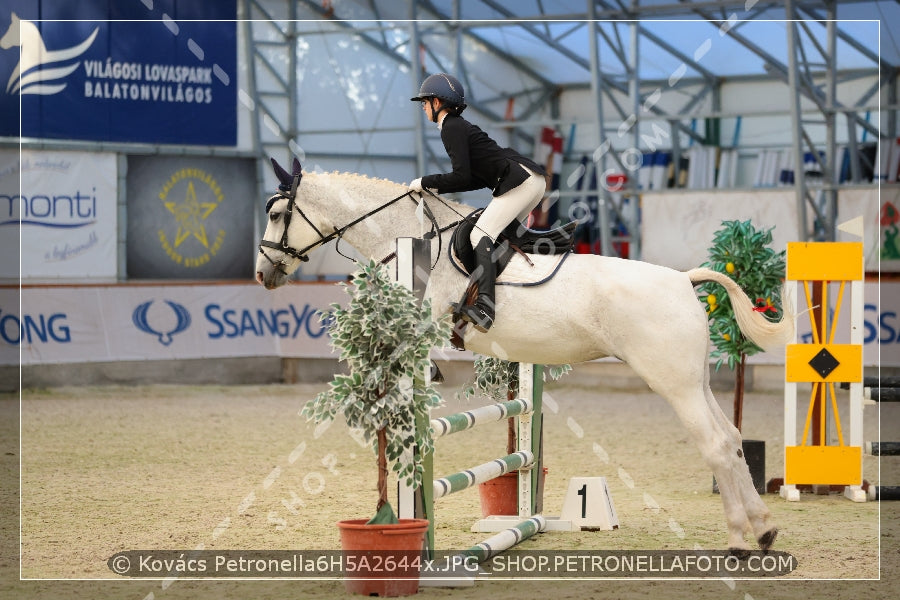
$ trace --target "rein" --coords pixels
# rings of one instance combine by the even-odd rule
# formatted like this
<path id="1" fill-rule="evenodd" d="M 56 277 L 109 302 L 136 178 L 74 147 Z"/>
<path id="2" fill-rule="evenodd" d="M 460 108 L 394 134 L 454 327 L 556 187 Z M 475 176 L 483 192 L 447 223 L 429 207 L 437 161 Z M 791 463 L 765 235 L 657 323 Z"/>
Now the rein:
<path id="1" fill-rule="evenodd" d="M 275 261 L 265 252 L 265 248 L 270 248 L 279 251 L 303 262 L 309 261 L 308 252 L 334 239 L 338 239 L 338 244 L 347 230 L 407 197 L 415 202 L 411 190 L 392 199 L 328 234 L 323 234 L 305 214 L 296 202 L 296 192 L 299 185 L 300 175 L 294 177 L 290 190 L 282 188 L 267 201 L 266 214 L 270 211 L 272 204 L 279 199 L 286 198 L 288 202 L 284 219 L 284 228 L 280 242 L 273 242 L 266 240 L 261 240 L 259 244 L 259 251 L 275 268 L 280 269 L 285 263 L 281 261 Z M 295 249 L 288 244 L 288 232 L 293 214 L 295 210 L 319 236 L 319 240 L 300 249 Z M 432 231 L 425 235 L 425 239 L 429 239 L 460 224 L 462 220 L 452 223 L 444 228 L 440 228 L 434 215 L 424 200 L 422 206 L 432 225 Z M 383 265 L 395 258 L 396 253 L 392 253 L 380 261 Z M 354 260 L 340 252 L 339 248 L 335 248 L 337 252 L 349 260 Z"/>
<path id="2" fill-rule="evenodd" d="M 430 195 L 461 218 L 443 227 L 439 227 L 437 220 L 427 203 L 424 202 L 424 198 L 420 198 L 423 207 L 423 211 L 428 217 L 432 225 L 432 231 L 423 236 L 424 239 L 433 239 L 436 234 L 438 237 L 438 253 L 431 267 L 433 270 L 439 260 L 442 247 L 441 234 L 455 228 L 466 221 L 467 217 L 456 210 L 432 191 L 427 188 L 423 190 Z M 397 256 L 396 251 L 390 253 L 380 261 L 380 264 L 386 264 L 392 261 Z M 411 193 L 407 192 L 408 196 Z"/>

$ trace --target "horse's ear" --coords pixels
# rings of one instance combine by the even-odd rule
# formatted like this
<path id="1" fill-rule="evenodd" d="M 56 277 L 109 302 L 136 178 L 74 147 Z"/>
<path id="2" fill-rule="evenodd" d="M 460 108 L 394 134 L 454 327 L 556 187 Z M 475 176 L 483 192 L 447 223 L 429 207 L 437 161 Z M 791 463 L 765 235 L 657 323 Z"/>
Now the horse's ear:
<path id="1" fill-rule="evenodd" d="M 274 158 L 270 157 L 270 160 L 276 176 L 280 182 L 279 189 L 283 191 L 287 191 L 290 190 L 293 180 L 293 178 Z"/>
<path id="2" fill-rule="evenodd" d="M 302 175 L 302 170 L 300 162 L 295 156 L 292 163 L 292 176 Z"/>

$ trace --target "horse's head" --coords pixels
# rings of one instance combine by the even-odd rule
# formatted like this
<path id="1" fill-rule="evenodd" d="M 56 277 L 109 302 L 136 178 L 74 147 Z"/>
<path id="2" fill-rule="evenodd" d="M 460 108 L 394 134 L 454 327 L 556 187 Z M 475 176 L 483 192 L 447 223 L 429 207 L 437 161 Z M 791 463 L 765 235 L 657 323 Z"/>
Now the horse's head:
<path id="1" fill-rule="evenodd" d="M 266 206 L 267 226 L 259 246 L 259 254 L 256 265 L 256 280 L 268 289 L 273 289 L 286 283 L 289 275 L 297 269 L 301 263 L 308 260 L 306 254 L 323 242 L 324 236 L 321 231 L 328 226 L 317 216 L 304 211 L 300 204 L 299 194 L 302 171 L 299 161 L 295 157 L 292 167 L 290 174 L 273 159 L 270 159 L 279 182 L 278 192 L 269 198 Z"/>
<path id="2" fill-rule="evenodd" d="M 0 48 L 5 49 L 20 45 L 20 32 L 19 17 L 14 13 L 11 14 L 11 23 L 8 29 L 0 39 Z"/>

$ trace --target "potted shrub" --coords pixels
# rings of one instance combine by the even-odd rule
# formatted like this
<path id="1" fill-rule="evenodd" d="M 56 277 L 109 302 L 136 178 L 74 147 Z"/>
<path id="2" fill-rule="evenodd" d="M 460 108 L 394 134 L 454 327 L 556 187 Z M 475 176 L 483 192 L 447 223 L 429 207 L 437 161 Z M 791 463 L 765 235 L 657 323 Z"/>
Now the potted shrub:
<path id="1" fill-rule="evenodd" d="M 430 428 L 416 428 L 416 418 L 427 420 L 431 409 L 442 402 L 439 392 L 419 375 L 430 366 L 430 350 L 437 345 L 442 345 L 449 339 L 450 327 L 448 318 L 433 322 L 428 300 L 420 306 L 413 292 L 391 280 L 384 266 L 371 259 L 355 273 L 351 282 L 342 284 L 351 298 L 346 308 L 334 304 L 328 327 L 332 344 L 348 367 L 348 373 L 335 375 L 330 387 L 305 405 L 301 414 L 317 424 L 331 421 L 341 413 L 349 427 L 359 430 L 365 440 L 371 443 L 376 456 L 378 498 L 373 519 L 353 519 L 339 522 L 343 551 L 357 555 L 368 552 L 382 553 L 397 550 L 397 559 L 370 561 L 397 568 L 392 571 L 368 574 L 357 573 L 344 581 L 348 591 L 365 595 L 393 596 L 414 594 L 418 589 L 418 569 L 405 569 L 421 552 L 428 521 L 423 519 L 398 519 L 388 501 L 388 465 L 412 487 L 421 486 L 423 470 L 421 458 L 431 452 L 433 444 Z M 416 446 L 419 450 L 404 456 L 404 451 Z"/>
<path id="2" fill-rule="evenodd" d="M 478 393 L 495 402 L 517 399 L 519 387 L 519 363 L 488 356 L 477 355 L 474 362 L 475 380 L 460 392 L 467 399 Z M 485 518 L 492 515 L 518 515 L 518 471 L 514 471 L 478 485 L 482 514 Z M 511 454 L 517 451 L 516 417 L 508 418 L 506 454 Z M 548 367 L 547 372 L 553 380 L 557 380 L 572 368 L 568 365 Z M 545 466 L 541 471 L 538 487 L 542 489 L 547 470 Z M 539 507 L 535 512 L 541 512 Z"/>
<path id="3" fill-rule="evenodd" d="M 713 237 L 713 244 L 708 250 L 709 260 L 702 265 L 727 274 L 752 298 L 756 299 L 756 310 L 776 322 L 781 316 L 779 293 L 785 276 L 785 251 L 777 252 L 768 246 L 772 243 L 772 228 L 760 232 L 748 221 L 725 221 Z M 710 337 L 715 347 L 711 353 L 717 371 L 724 363 L 735 372 L 735 382 L 733 406 L 733 423 L 741 432 L 745 378 L 746 358 L 763 350 L 742 335 L 734 317 L 733 309 L 727 295 L 717 283 L 707 282 L 697 287 L 710 319 Z M 743 440 L 743 450 L 757 491 L 765 494 L 765 442 L 757 440 Z"/>

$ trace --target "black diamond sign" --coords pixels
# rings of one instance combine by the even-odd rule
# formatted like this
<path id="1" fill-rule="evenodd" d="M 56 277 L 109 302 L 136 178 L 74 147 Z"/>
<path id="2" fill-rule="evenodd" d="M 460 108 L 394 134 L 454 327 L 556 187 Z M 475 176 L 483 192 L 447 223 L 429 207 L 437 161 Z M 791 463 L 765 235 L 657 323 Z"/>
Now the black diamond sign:
<path id="1" fill-rule="evenodd" d="M 840 364 L 835 357 L 826 349 L 824 348 L 819 352 L 810 360 L 808 364 L 824 379 Z"/>

